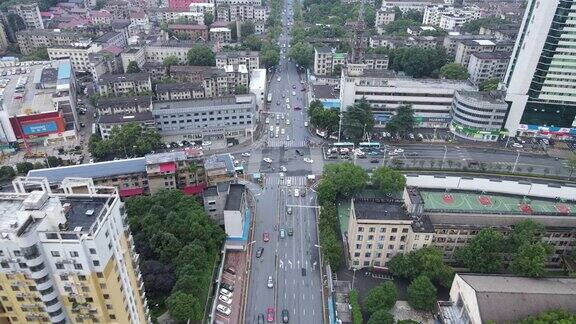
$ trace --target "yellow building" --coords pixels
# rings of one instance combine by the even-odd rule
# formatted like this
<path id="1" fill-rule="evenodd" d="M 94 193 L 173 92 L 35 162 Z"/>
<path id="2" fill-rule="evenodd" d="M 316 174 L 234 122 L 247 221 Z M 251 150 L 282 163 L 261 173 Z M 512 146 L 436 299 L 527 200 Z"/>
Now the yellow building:
<path id="1" fill-rule="evenodd" d="M 150 319 L 141 275 L 138 266 L 138 256 L 135 252 L 124 207 L 114 187 L 96 187 L 91 179 L 77 178 L 65 178 L 58 190 L 52 190 L 45 178 L 19 178 L 13 182 L 16 193 L 0 193 L 0 323 L 149 323 Z"/>

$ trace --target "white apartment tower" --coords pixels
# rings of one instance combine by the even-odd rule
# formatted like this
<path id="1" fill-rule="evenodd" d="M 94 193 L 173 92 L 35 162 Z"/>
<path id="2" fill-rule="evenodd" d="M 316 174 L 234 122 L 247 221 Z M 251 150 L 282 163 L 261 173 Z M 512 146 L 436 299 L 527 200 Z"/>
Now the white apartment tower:
<path id="1" fill-rule="evenodd" d="M 507 97 L 510 107 L 505 126 L 511 134 L 530 132 L 535 133 L 541 132 L 559 134 L 576 133 L 576 75 L 576 27 L 576 0 L 529 0 L 505 78 L 505 83 L 507 87 Z"/>

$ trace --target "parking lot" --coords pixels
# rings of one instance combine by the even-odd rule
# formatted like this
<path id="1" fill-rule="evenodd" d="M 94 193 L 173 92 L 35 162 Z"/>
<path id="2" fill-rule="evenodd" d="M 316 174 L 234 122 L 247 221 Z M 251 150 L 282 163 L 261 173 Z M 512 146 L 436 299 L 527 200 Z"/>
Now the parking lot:
<path id="1" fill-rule="evenodd" d="M 220 288 L 217 305 L 225 306 L 224 311 L 216 310 L 215 323 L 228 323 L 232 324 L 241 323 L 240 315 L 246 283 L 245 284 L 246 276 L 246 252 L 238 251 L 230 251 L 226 253 L 226 258 L 221 280 Z M 228 290 L 230 298 L 223 298 L 222 295 L 227 295 Z M 227 288 L 230 288 L 234 291 L 229 291 Z M 227 316 L 228 311 L 226 309 L 230 310 Z"/>

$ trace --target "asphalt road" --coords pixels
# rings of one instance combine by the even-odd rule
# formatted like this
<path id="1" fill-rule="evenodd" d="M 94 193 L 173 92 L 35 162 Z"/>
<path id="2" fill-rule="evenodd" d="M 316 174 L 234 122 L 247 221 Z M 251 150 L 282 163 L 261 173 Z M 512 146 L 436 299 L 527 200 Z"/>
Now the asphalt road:
<path id="1" fill-rule="evenodd" d="M 261 149 L 252 149 L 247 168 L 249 173 L 257 171 L 265 174 L 263 191 L 256 196 L 256 208 L 251 272 L 245 316 L 245 323 L 257 323 L 258 315 L 263 313 L 266 318 L 267 308 L 272 307 L 275 313 L 275 323 L 282 323 L 281 313 L 285 308 L 289 313 L 290 323 L 323 323 L 318 237 L 316 231 L 316 206 L 314 193 L 306 188 L 306 176 L 313 173 L 318 174 L 322 167 L 322 162 L 320 149 L 309 149 L 306 144 L 309 135 L 304 124 L 307 118 L 303 85 L 294 62 L 288 61 L 287 55 L 289 40 L 285 32 L 280 39 L 280 45 L 282 49 L 281 60 L 276 73 L 270 77 L 269 91 L 273 95 L 268 114 L 269 122 L 266 126 Z M 295 188 L 306 193 L 305 197 L 295 197 Z M 264 248 L 262 256 L 257 259 L 256 252 L 260 247 Z M 287 1 L 285 7 L 287 15 L 291 10 L 291 2 Z M 263 242 L 263 236 L 266 231 L 270 238 L 268 242 Z M 314 163 L 303 162 L 305 157 L 314 158 Z M 267 284 L 270 275 L 273 280 L 273 287 L 269 288 Z M 272 163 L 267 163 L 262 160 L 266 157 L 272 159 Z M 286 237 L 280 238 L 280 232 L 283 228 Z M 293 231 L 293 236 L 287 235 L 290 227 Z M 287 27 L 286 14 L 282 21 Z M 288 208 L 292 208 L 292 214 L 287 213 Z M 275 127 L 280 128 L 277 137 Z M 283 178 L 279 173 L 285 169 Z M 274 127 L 271 137 L 270 126 Z M 293 109 L 300 106 L 300 110 Z"/>

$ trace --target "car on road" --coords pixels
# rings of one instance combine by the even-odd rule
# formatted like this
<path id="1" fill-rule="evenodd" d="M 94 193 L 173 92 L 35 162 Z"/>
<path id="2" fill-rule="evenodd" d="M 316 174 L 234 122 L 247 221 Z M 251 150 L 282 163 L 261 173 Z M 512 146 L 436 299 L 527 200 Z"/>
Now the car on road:
<path id="1" fill-rule="evenodd" d="M 292 96 L 295 96 L 296 95 L 295 91 L 292 91 Z"/>
<path id="2" fill-rule="evenodd" d="M 300 150 L 296 149 L 295 151 L 297 155 L 302 156 L 303 156 L 303 154 Z"/>
<path id="3" fill-rule="evenodd" d="M 281 81 L 281 77 L 278 77 L 277 80 L 279 83 Z"/>
<path id="4" fill-rule="evenodd" d="M 286 103 L 289 103 L 290 102 L 288 97 L 287 99 L 286 97 Z"/>
<path id="5" fill-rule="evenodd" d="M 290 137 L 288 134 L 286 137 L 286 141 L 290 141 Z"/>
<path id="6" fill-rule="evenodd" d="M 230 305 L 232 303 L 232 299 L 227 297 L 223 295 L 221 295 L 217 298 L 220 299 L 218 300 L 228 305 Z"/>
<path id="7" fill-rule="evenodd" d="M 245 152 L 240 155 L 243 157 L 249 157 L 252 155 L 250 153 L 246 152 Z"/>
<path id="8" fill-rule="evenodd" d="M 271 322 L 270 323 L 275 321 L 275 311 L 273 307 L 268 307 L 266 312 L 266 316 L 267 322 Z"/>
<path id="9" fill-rule="evenodd" d="M 287 168 L 285 166 L 281 166 L 280 168 L 282 172 L 287 172 Z"/>
<path id="10" fill-rule="evenodd" d="M 296 85 L 292 85 L 292 88 L 295 89 L 296 89 Z"/>
<path id="11" fill-rule="evenodd" d="M 265 124 L 269 124 L 270 123 L 270 119 L 268 118 L 265 119 Z"/>
<path id="12" fill-rule="evenodd" d="M 403 153 L 404 151 L 404 149 L 400 148 L 398 148 L 394 150 L 394 152 L 399 153 Z"/>
<path id="13" fill-rule="evenodd" d="M 259 258 L 262 256 L 264 249 L 265 248 L 261 247 L 257 250 L 256 255 L 256 257 Z"/>
<path id="14" fill-rule="evenodd" d="M 281 314 L 282 318 L 282 322 L 285 323 L 289 323 L 289 311 L 287 309 L 283 309 Z"/>
<path id="15" fill-rule="evenodd" d="M 270 238 L 269 234 L 268 232 L 264 232 L 263 235 L 263 240 L 264 242 L 268 242 Z"/>
<path id="16" fill-rule="evenodd" d="M 299 195 L 299 190 L 300 189 L 296 188 L 294 190 L 294 197 L 299 197 L 300 193 Z"/>
<path id="17" fill-rule="evenodd" d="M 220 291 L 220 295 L 227 296 L 225 297 L 232 298 L 232 292 L 231 292 L 224 288 L 221 288 Z"/>
<path id="18" fill-rule="evenodd" d="M 288 236 L 293 236 L 293 232 L 294 232 L 292 227 L 289 227 L 287 233 L 288 231 Z"/>
<path id="19" fill-rule="evenodd" d="M 282 128 L 280 133 L 283 135 L 285 134 L 285 130 L 286 129 Z"/>
<path id="20" fill-rule="evenodd" d="M 286 182 L 286 186 L 289 187 L 291 186 L 291 179 L 287 179 Z"/>
<path id="21" fill-rule="evenodd" d="M 273 162 L 271 158 L 270 158 L 267 157 L 262 160 L 265 162 L 271 164 Z"/>
<path id="22" fill-rule="evenodd" d="M 282 98 L 285 98 L 286 95 L 284 94 L 282 94 Z"/>
<path id="23" fill-rule="evenodd" d="M 308 122 L 306 122 L 308 121 L 304 122 L 304 126 L 307 127 L 308 127 Z"/>
<path id="24" fill-rule="evenodd" d="M 286 234 L 285 230 L 283 228 L 281 229 L 280 230 L 280 238 L 283 239 L 285 238 Z"/>
<path id="25" fill-rule="evenodd" d="M 269 288 L 273 288 L 274 284 L 273 286 L 273 280 L 272 276 L 270 276 L 268 277 L 267 286 Z"/>
<path id="26" fill-rule="evenodd" d="M 209 146 L 213 143 L 209 141 L 204 141 L 203 143 L 202 141 L 202 146 Z"/>
<path id="27" fill-rule="evenodd" d="M 287 207 L 287 211 L 286 209 L 287 214 L 290 214 L 288 215 L 292 214 L 292 207 Z"/>
<path id="28" fill-rule="evenodd" d="M 80 127 L 84 128 L 85 127 L 86 127 L 85 123 L 80 123 Z"/>
<path id="29" fill-rule="evenodd" d="M 297 110 L 295 111 L 300 110 L 301 110 L 301 107 L 297 106 L 293 108 L 295 109 L 293 110 Z"/>
<path id="30" fill-rule="evenodd" d="M 227 316 L 231 314 L 231 309 L 221 304 L 217 305 L 217 311 L 222 314 Z"/>
<path id="31" fill-rule="evenodd" d="M 309 163 L 313 163 L 313 160 L 307 157 L 306 156 L 303 160 L 304 162 Z"/>
<path id="32" fill-rule="evenodd" d="M 306 191 L 304 190 L 302 190 L 300 194 L 300 197 L 306 197 Z"/>
<path id="33" fill-rule="evenodd" d="M 289 119 L 286 119 L 286 125 L 290 125 L 291 123 Z"/>
<path id="34" fill-rule="evenodd" d="M 370 160 L 370 163 L 379 163 L 379 160 L 377 159 L 374 159 Z"/>
<path id="35" fill-rule="evenodd" d="M 263 318 L 265 318 L 264 314 L 260 313 L 258 316 L 258 324 L 263 324 L 265 323 L 265 319 Z"/>
<path id="36" fill-rule="evenodd" d="M 512 146 L 516 148 L 523 148 L 523 145 L 519 143 L 513 143 Z"/>

